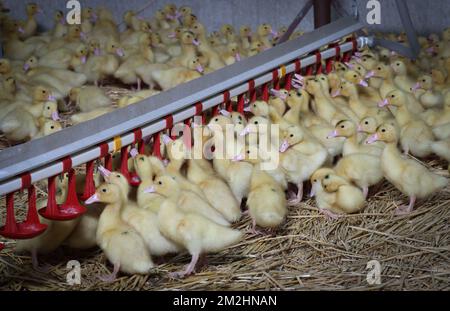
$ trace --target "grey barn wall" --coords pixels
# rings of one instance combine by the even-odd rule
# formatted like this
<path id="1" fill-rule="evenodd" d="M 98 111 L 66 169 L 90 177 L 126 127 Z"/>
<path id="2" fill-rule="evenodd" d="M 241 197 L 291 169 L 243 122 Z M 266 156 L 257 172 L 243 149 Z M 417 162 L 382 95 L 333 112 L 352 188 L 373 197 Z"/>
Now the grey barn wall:
<path id="1" fill-rule="evenodd" d="M 289 25 L 306 0 L 281 0 L 277 1 L 265 0 L 156 0 L 150 1 L 142 0 L 81 0 L 81 5 L 96 7 L 102 5 L 106 6 L 113 10 L 117 20 L 121 20 L 122 13 L 126 10 L 131 9 L 136 10 L 151 2 L 152 6 L 140 15 L 144 17 L 150 17 L 154 11 L 170 1 L 178 6 L 187 5 L 192 7 L 195 13 L 206 26 L 209 31 L 216 30 L 224 23 L 230 23 L 236 26 L 249 24 L 253 27 L 263 22 L 268 22 L 277 28 L 283 25 Z M 450 0 L 407 0 L 414 25 L 419 33 L 437 32 L 450 25 Z M 400 23 L 394 0 L 380 0 L 382 11 L 382 24 L 374 27 L 380 30 L 401 31 Z M 52 14 L 55 9 L 65 10 L 66 0 L 32 0 L 44 8 L 45 12 L 37 17 L 39 24 L 46 28 L 52 25 Z M 24 19 L 25 14 L 24 7 L 27 1 L 19 0 L 4 0 L 5 4 L 12 10 L 12 17 Z M 309 13 L 299 28 L 305 30 L 313 30 L 312 12 Z M 361 20 L 365 22 L 367 0 L 357 0 L 361 16 Z M 349 13 L 353 0 L 339 0 Z"/>

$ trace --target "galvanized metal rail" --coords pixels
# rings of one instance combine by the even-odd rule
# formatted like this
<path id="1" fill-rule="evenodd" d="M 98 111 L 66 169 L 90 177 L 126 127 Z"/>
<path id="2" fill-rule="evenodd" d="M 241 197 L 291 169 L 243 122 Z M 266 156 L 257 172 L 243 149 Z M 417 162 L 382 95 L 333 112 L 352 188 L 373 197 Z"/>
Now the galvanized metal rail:
<path id="1" fill-rule="evenodd" d="M 280 76 L 293 72 L 296 68 L 295 60 L 301 59 L 301 68 L 316 64 L 318 57 L 324 60 L 334 57 L 337 51 L 344 52 L 351 51 L 354 47 L 352 42 L 341 43 L 338 48 L 329 48 L 317 54 L 301 57 L 328 44 L 333 43 L 363 27 L 359 22 L 350 17 L 346 17 L 294 40 L 286 42 L 259 54 L 157 95 L 130 106 L 120 109 L 98 118 L 66 129 L 49 136 L 4 150 L 0 152 L 0 195 L 4 195 L 27 187 L 36 182 L 62 173 L 66 169 L 62 159 L 70 157 L 71 168 L 102 157 L 105 153 L 117 150 L 115 140 L 119 139 L 121 147 L 135 143 L 136 135 L 134 130 L 139 129 L 139 136 L 143 138 L 168 128 L 165 117 L 170 115 L 173 125 L 198 114 L 198 108 L 195 104 L 201 102 L 202 112 L 224 102 L 224 92 L 231 97 L 247 92 L 250 88 L 249 81 L 252 81 L 252 88 L 273 80 L 273 70 L 277 70 Z M 358 40 L 358 46 L 364 45 L 364 40 Z M 24 181 L 24 173 L 27 177 Z"/>

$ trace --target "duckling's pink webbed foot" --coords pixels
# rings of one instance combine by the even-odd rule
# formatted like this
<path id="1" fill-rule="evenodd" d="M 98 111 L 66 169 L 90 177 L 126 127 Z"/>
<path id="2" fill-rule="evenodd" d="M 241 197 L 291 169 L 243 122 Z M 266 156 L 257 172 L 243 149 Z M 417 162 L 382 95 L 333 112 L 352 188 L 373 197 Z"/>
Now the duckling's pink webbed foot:
<path id="1" fill-rule="evenodd" d="M 369 189 L 368 187 L 363 187 L 362 191 L 363 189 L 363 195 L 365 199 L 366 199 L 368 195 Z"/>
<path id="2" fill-rule="evenodd" d="M 114 268 L 112 273 L 111 274 L 101 275 L 97 277 L 102 281 L 106 283 L 111 283 L 115 281 L 117 277 L 117 275 L 120 269 L 120 264 L 114 264 Z"/>
<path id="3" fill-rule="evenodd" d="M 399 206 L 395 211 L 395 215 L 406 215 L 411 213 L 413 209 L 416 199 L 416 197 L 412 196 L 414 197 L 410 197 L 410 200 L 409 205 Z"/>
<path id="4" fill-rule="evenodd" d="M 201 255 L 197 253 L 192 255 L 191 261 L 184 271 L 176 272 L 169 273 L 169 277 L 172 278 L 182 278 L 189 275 L 193 273 L 195 269 L 195 267 L 199 259 L 199 255 Z"/>
<path id="5" fill-rule="evenodd" d="M 325 218 L 329 220 L 336 220 L 341 216 L 339 215 L 334 213 L 326 209 L 319 209 L 319 210 L 323 215 L 324 213 Z"/>
<path id="6" fill-rule="evenodd" d="M 256 220 L 252 218 L 252 225 L 250 229 L 248 229 L 248 232 L 254 235 L 259 235 L 263 234 L 262 232 L 256 229 Z"/>
<path id="7" fill-rule="evenodd" d="M 298 205 L 301 201 L 303 197 L 303 182 L 301 182 L 297 184 L 298 191 L 296 195 L 292 196 L 293 192 L 290 192 L 289 195 L 288 204 L 289 206 L 293 206 Z"/>

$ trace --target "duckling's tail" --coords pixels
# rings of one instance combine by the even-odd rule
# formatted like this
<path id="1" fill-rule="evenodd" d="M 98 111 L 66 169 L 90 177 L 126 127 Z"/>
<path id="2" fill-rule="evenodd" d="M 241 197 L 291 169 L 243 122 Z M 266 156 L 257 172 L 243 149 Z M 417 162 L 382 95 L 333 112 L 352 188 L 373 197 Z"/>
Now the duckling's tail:
<path id="1" fill-rule="evenodd" d="M 209 251 L 213 252 L 221 250 L 237 243 L 242 239 L 243 235 L 241 231 L 229 228 L 224 226 L 218 225 L 209 226 L 208 230 L 210 230 L 209 234 L 205 241 L 205 248 Z"/>

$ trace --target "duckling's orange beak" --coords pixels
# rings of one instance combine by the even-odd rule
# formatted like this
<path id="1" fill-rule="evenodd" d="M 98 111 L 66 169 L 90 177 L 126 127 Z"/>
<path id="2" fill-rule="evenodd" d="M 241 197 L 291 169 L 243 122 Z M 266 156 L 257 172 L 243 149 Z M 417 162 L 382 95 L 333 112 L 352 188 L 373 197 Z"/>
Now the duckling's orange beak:
<path id="1" fill-rule="evenodd" d="M 389 100 L 386 98 L 384 99 L 378 103 L 378 107 L 379 107 L 381 108 L 386 106 L 389 105 Z"/>
<path id="2" fill-rule="evenodd" d="M 60 119 L 58 112 L 59 111 L 54 111 L 54 113 L 53 111 L 51 115 L 52 119 L 52 120 L 57 121 L 61 120 Z"/>
<path id="3" fill-rule="evenodd" d="M 312 198 L 315 196 L 316 189 L 315 189 L 316 187 L 314 183 L 313 183 L 311 188 L 309 196 Z"/>
<path id="4" fill-rule="evenodd" d="M 108 180 L 111 174 L 111 171 L 110 171 L 104 167 L 100 165 L 99 164 L 98 169 L 100 173 L 104 178 L 106 180 Z"/>
<path id="5" fill-rule="evenodd" d="M 413 89 L 411 89 L 414 94 L 418 89 L 422 88 L 421 87 L 421 84 L 418 82 L 411 88 Z"/>
<path id="6" fill-rule="evenodd" d="M 366 73 L 365 78 L 368 79 L 374 76 L 375 74 L 376 73 L 372 70 L 370 70 L 370 71 Z"/>
<path id="7" fill-rule="evenodd" d="M 286 139 L 284 140 L 283 141 L 279 149 L 280 152 L 283 153 L 289 148 L 289 143 Z"/>
<path id="8" fill-rule="evenodd" d="M 133 158 L 135 158 L 139 153 L 137 149 L 136 148 L 132 148 L 130 151 L 130 156 Z"/>
<path id="9" fill-rule="evenodd" d="M 368 84 L 365 80 L 361 79 L 358 83 L 358 85 L 365 87 L 368 87 Z"/>
<path id="10" fill-rule="evenodd" d="M 100 202 L 100 199 L 97 193 L 95 193 L 85 201 L 85 204 L 91 204 L 96 202 Z"/>
<path id="11" fill-rule="evenodd" d="M 338 89 L 334 90 L 331 94 L 331 98 L 332 96 L 333 98 L 338 96 L 341 95 L 340 89 Z"/>
<path id="12" fill-rule="evenodd" d="M 327 139 L 332 138 L 338 137 L 339 135 L 337 130 L 332 131 L 329 135 L 328 133 Z"/>
<path id="13" fill-rule="evenodd" d="M 155 187 L 154 186 L 150 186 L 150 187 L 144 189 L 143 192 L 146 193 L 155 193 L 156 191 Z"/>
<path id="14" fill-rule="evenodd" d="M 234 162 L 236 162 L 244 160 L 244 156 L 241 154 L 239 154 L 235 156 L 232 158 L 233 163 Z"/>
<path id="15" fill-rule="evenodd" d="M 365 142 L 367 144 L 371 144 L 379 140 L 379 135 L 376 133 L 372 135 L 367 138 Z"/>
<path id="16" fill-rule="evenodd" d="M 118 48 L 117 50 L 116 48 L 116 54 L 120 57 L 124 57 L 125 55 L 124 50 L 122 48 Z"/>

